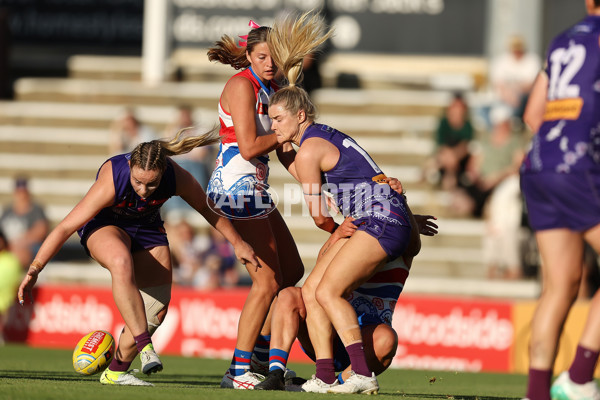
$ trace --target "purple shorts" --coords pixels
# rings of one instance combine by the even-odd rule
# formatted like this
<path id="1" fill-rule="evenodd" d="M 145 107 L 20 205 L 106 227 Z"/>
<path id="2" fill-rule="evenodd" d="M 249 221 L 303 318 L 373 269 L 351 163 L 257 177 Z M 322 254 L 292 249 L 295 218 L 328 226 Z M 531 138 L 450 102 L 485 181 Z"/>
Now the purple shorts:
<path id="1" fill-rule="evenodd" d="M 405 206 L 405 201 L 398 196 L 393 195 L 384 203 L 374 203 L 373 207 L 364 212 L 362 216 L 354 215 L 355 220 L 352 222 L 357 226 L 357 230 L 364 231 L 378 240 L 381 246 L 388 256 L 388 261 L 392 261 L 402 255 L 406 249 L 410 241 L 411 231 L 410 219 Z"/>
<path id="2" fill-rule="evenodd" d="M 521 189 L 525 198 L 530 227 L 535 231 L 562 228 L 567 228 L 574 231 L 583 232 L 599 224 L 600 220 L 600 173 L 594 173 L 590 171 L 568 174 L 551 172 L 537 173 L 527 173 L 521 175 Z"/>
<path id="3" fill-rule="evenodd" d="M 98 219 L 93 219 L 77 232 L 81 239 L 81 243 L 89 256 L 90 254 L 87 245 L 87 240 L 91 234 L 100 228 L 111 225 L 118 227 L 127 233 L 131 240 L 131 253 L 146 249 L 150 249 L 159 246 L 168 246 L 169 244 L 164 226 L 163 224 L 146 226 L 147 225 L 137 225 L 119 224 Z"/>

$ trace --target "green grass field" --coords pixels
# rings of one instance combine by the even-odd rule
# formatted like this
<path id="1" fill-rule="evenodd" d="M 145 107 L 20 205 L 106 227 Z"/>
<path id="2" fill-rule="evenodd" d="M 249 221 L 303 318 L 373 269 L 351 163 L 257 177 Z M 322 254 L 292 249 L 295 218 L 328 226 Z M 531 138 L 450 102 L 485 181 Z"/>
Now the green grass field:
<path id="1" fill-rule="evenodd" d="M 101 385 L 98 381 L 99 375 L 85 377 L 75 373 L 71 363 L 71 351 L 65 350 L 30 348 L 22 345 L 8 344 L 0 349 L 0 400 L 45 400 L 96 399 L 119 400 L 139 399 L 148 400 L 221 399 L 226 400 L 241 399 L 313 399 L 336 395 L 283 392 L 244 391 L 219 389 L 219 384 L 229 361 L 167 356 L 161 356 L 166 369 L 160 373 L 144 379 L 153 383 L 156 387 L 121 387 Z M 396 397 L 407 400 L 428 399 L 485 400 L 520 399 L 526 390 L 526 377 L 522 375 L 422 371 L 390 369 L 378 378 L 381 388 L 379 396 Z M 314 366 L 309 364 L 292 363 L 288 366 L 300 375 L 308 379 L 314 371 Z M 139 368 L 139 360 L 135 361 L 132 368 Z M 337 395 L 338 396 L 359 396 L 355 395 Z"/>

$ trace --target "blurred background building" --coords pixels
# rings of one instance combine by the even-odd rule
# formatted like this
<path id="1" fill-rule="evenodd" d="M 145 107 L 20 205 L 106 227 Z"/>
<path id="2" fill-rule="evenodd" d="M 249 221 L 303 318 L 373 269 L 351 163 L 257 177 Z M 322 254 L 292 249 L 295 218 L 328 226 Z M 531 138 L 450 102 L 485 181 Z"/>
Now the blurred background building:
<path id="1" fill-rule="evenodd" d="M 519 119 L 522 105 L 551 37 L 585 15 L 584 1 L 560 0 L 250 0 L 238 1 L 177 0 L 0 0 L 0 97 L 0 188 L 0 204 L 9 204 L 15 176 L 28 176 L 31 195 L 43 206 L 52 227 L 61 220 L 88 189 L 101 162 L 111 154 L 110 126 L 125 110 L 134 111 L 137 123 L 156 133 L 169 132 L 178 109 L 185 108 L 196 125 L 208 127 L 218 122 L 217 103 L 223 84 L 232 72 L 229 67 L 208 63 L 205 49 L 222 35 L 246 35 L 250 18 L 267 26 L 280 11 L 319 9 L 337 32 L 306 75 L 317 73 L 319 79 L 311 81 L 311 94 L 320 112 L 319 121 L 332 125 L 357 138 L 387 174 L 403 181 L 413 211 L 439 216 L 440 235 L 424 239 L 423 251 L 415 261 L 407 291 L 535 297 L 538 291 L 536 250 L 526 225 L 519 192 L 514 185 L 499 185 L 507 178 L 515 178 L 515 167 L 530 135 Z M 313 267 L 318 249 L 326 238 L 303 213 L 300 203 L 286 203 L 292 196 L 293 179 L 273 160 L 270 181 L 300 249 L 307 271 Z M 105 271 L 92 265 L 74 239 L 44 272 L 44 280 L 106 280 Z M 496 186 L 513 188 L 502 192 L 502 203 L 510 202 L 511 206 L 489 214 Z M 192 212 L 184 219 L 198 233 L 206 233 L 206 221 Z M 447 108 L 457 96 L 464 104 L 458 124 Z M 514 239 L 495 249 L 486 238 L 501 237 Z M 471 131 L 463 142 L 455 139 L 467 119 Z M 446 151 L 460 142 L 460 158 Z M 450 155 L 450 164 L 439 164 L 442 152 Z M 442 180 L 445 169 L 451 168 L 454 178 Z M 498 254 L 512 254 L 504 264 Z M 495 278 L 516 279 L 509 284 Z M 450 140 L 441 140 L 442 129 Z M 498 220 L 512 222 L 498 227 Z"/>

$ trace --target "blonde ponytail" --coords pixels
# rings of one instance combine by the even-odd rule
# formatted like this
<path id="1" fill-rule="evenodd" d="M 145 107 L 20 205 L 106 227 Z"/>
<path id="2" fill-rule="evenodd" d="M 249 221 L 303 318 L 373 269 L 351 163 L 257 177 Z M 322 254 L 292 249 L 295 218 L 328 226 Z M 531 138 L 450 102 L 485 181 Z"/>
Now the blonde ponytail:
<path id="1" fill-rule="evenodd" d="M 291 14 L 275 20 L 273 27 L 266 39 L 274 62 L 287 79 L 288 86 L 283 87 L 270 98 L 270 105 L 282 104 L 285 109 L 295 114 L 301 109 L 305 112 L 307 119 L 313 121 L 316 117 L 316 109 L 306 91 L 297 85 L 301 82 L 302 64 L 304 57 L 316 51 L 332 34 L 331 30 L 327 31 L 323 18 L 312 12 L 306 12 L 296 19 Z"/>
<path id="2" fill-rule="evenodd" d="M 167 164 L 166 157 L 188 153 L 195 148 L 220 142 L 219 127 L 216 126 L 208 132 L 198 136 L 194 136 L 184 137 L 185 133 L 194 127 L 181 129 L 171 140 L 153 140 L 149 142 L 140 143 L 131 153 L 130 163 L 132 167 L 137 166 L 145 170 L 158 170 L 165 171 Z"/>
<path id="3" fill-rule="evenodd" d="M 299 81 L 302 70 L 302 62 L 304 57 L 314 52 L 332 35 L 333 31 L 326 31 L 326 26 L 323 18 L 311 11 L 303 14 L 296 19 L 290 14 L 275 20 L 273 27 L 267 38 L 267 42 L 269 46 L 273 60 L 278 67 L 284 74 L 288 81 L 290 86 L 295 86 Z"/>

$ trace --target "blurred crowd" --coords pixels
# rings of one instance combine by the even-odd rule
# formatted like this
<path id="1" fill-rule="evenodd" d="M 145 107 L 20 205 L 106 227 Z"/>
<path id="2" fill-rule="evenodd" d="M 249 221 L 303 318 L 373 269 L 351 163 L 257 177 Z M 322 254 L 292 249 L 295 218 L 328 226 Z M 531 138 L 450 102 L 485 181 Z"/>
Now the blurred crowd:
<path id="1" fill-rule="evenodd" d="M 519 36 L 513 36 L 508 40 L 506 52 L 491 60 L 488 75 L 488 88 L 490 101 L 482 105 L 470 106 L 462 93 L 455 93 L 438 121 L 434 151 L 424 166 L 423 179 L 438 189 L 447 192 L 450 196 L 448 212 L 451 217 L 482 219 L 486 223 L 482 243 L 483 257 L 487 275 L 491 279 L 506 279 L 537 278 L 539 270 L 539 257 L 533 233 L 528 226 L 526 209 L 520 188 L 519 168 L 533 133 L 524 124 L 523 115 L 529 94 L 542 65 L 539 57 L 527 50 L 526 42 Z M 600 285 L 597 256 L 591 249 L 587 249 L 585 275 L 583 279 L 587 284 L 582 286 L 581 297 L 590 297 Z"/>
<path id="2" fill-rule="evenodd" d="M 521 36 L 513 36 L 507 43 L 506 52 L 491 60 L 488 75 L 488 89 L 492 100 L 485 104 L 469 105 L 469 93 L 455 92 L 440 116 L 433 136 L 434 150 L 423 166 L 423 180 L 436 189 L 449 194 L 447 213 L 450 217 L 481 219 L 486 223 L 482 246 L 486 274 L 491 279 L 516 279 L 537 277 L 539 262 L 535 241 L 527 223 L 527 215 L 519 185 L 519 167 L 532 133 L 522 121 L 524 108 L 535 78 L 541 67 L 541 59 L 530 51 Z M 175 284 L 200 289 L 237 286 L 241 281 L 240 269 L 230 244 L 212 228 L 201 228 L 191 223 L 196 212 L 178 197 L 173 197 L 164 205 L 162 210 L 172 250 Z M 0 215 L 0 278 L 0 295 L 8 290 L 15 263 L 23 270 L 31 261 L 50 228 L 43 206 L 33 200 L 27 177 L 16 177 L 14 183 L 13 199 L 2 207 Z M 109 135 L 108 154 L 113 155 L 130 151 L 139 142 L 172 137 L 181 132 L 185 135 L 196 135 L 213 127 L 200 119 L 191 106 L 184 104 L 174 108 L 171 120 L 164 129 L 143 121 L 134 107 L 125 108 L 108 127 Z M 176 156 L 176 161 L 206 188 L 215 161 L 216 147 L 199 147 L 186 155 Z M 582 296 L 589 297 L 600 285 L 596 254 L 588 248 L 586 259 L 587 268 Z M 304 85 L 310 92 L 322 86 L 319 68 L 324 56 L 320 54 L 306 60 Z"/>

